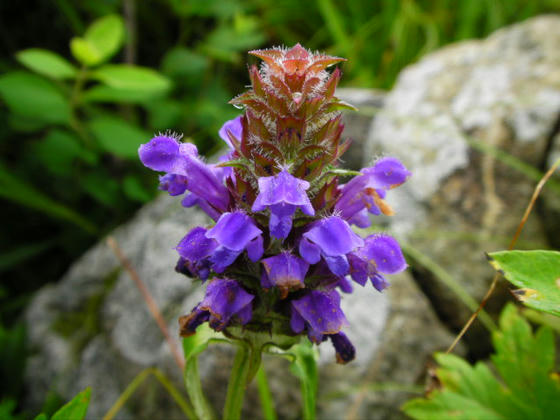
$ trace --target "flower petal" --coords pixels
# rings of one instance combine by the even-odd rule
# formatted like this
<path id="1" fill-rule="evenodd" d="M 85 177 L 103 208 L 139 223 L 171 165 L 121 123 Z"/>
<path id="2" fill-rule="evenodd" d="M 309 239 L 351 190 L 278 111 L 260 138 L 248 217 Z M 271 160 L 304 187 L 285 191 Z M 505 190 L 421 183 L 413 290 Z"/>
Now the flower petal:
<path id="1" fill-rule="evenodd" d="M 320 247 L 324 255 L 329 256 L 337 256 L 344 255 L 359 247 L 363 246 L 363 240 L 353 232 L 347 222 L 337 216 L 331 216 L 312 223 L 309 231 L 302 235 Z"/>
<path id="2" fill-rule="evenodd" d="M 263 245 L 263 238 L 261 234 L 254 239 L 247 245 L 247 251 L 249 259 L 253 262 L 257 262 L 262 256 L 264 252 Z"/>
<path id="3" fill-rule="evenodd" d="M 395 274 L 406 269 L 407 265 L 398 242 L 391 236 L 383 234 L 378 234 L 376 235 L 372 235 L 366 239 L 363 251 L 369 260 L 374 260 L 377 270 L 382 273 L 389 274 Z"/>
<path id="4" fill-rule="evenodd" d="M 311 242 L 304 237 L 300 240 L 299 247 L 299 254 L 304 260 L 310 264 L 317 264 L 320 260 L 320 248 L 316 245 Z"/>
<path id="5" fill-rule="evenodd" d="M 251 240 L 254 239 L 263 232 L 258 228 L 250 217 L 244 213 L 239 211 L 223 213 L 215 226 L 206 233 L 206 237 L 216 239 L 222 245 L 230 250 L 241 251 L 245 249 Z"/>
<path id="6" fill-rule="evenodd" d="M 228 131 L 237 139 L 241 142 L 243 131 L 242 122 L 241 124 L 242 115 L 230 120 L 225 122 L 219 131 L 219 135 L 222 140 L 227 144 L 230 149 L 234 148 L 231 140 L 228 135 Z"/>
<path id="7" fill-rule="evenodd" d="M 332 342 L 336 352 L 336 357 L 337 363 L 341 364 L 345 364 L 351 361 L 355 358 L 355 348 L 347 337 L 343 332 L 340 332 L 336 334 L 328 335 Z"/>
<path id="8" fill-rule="evenodd" d="M 323 292 L 318 290 L 313 290 L 301 298 L 296 300 L 292 301 L 292 305 L 306 322 L 315 334 L 337 334 L 347 322 L 347 321 L 340 307 L 340 297 L 336 291 Z"/>

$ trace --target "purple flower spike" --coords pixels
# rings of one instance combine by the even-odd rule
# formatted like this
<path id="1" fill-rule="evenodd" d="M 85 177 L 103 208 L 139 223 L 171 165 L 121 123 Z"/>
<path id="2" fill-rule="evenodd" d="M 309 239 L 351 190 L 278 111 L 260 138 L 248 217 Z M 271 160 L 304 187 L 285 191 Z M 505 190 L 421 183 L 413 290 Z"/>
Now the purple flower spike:
<path id="1" fill-rule="evenodd" d="M 305 276 L 310 265 L 298 257 L 292 255 L 288 252 L 282 252 L 281 254 L 261 260 L 265 270 L 265 278 L 261 279 L 261 285 L 265 288 L 275 285 L 279 288 L 282 299 L 286 298 L 290 290 L 295 290 L 303 288 Z"/>
<path id="2" fill-rule="evenodd" d="M 364 243 L 362 239 L 351 230 L 347 222 L 336 216 L 331 216 L 312 223 L 310 229 L 305 233 L 299 247 L 300 254 L 308 263 L 313 264 L 317 262 L 317 249 L 319 250 L 330 270 L 339 277 L 348 274 L 349 266 L 346 255 L 357 248 L 362 247 Z"/>
<path id="3" fill-rule="evenodd" d="M 215 239 L 219 245 L 210 259 L 212 263 L 212 268 L 218 273 L 224 272 L 225 268 L 232 264 L 235 260 L 248 246 L 250 250 L 249 256 L 253 258 L 262 256 L 262 242 L 257 239 L 262 233 L 249 216 L 240 211 L 235 211 L 222 214 L 215 226 L 206 233 L 206 237 Z M 251 243 L 254 239 L 255 242 Z"/>
<path id="4" fill-rule="evenodd" d="M 411 174 L 398 159 L 390 157 L 378 160 L 373 167 L 362 169 L 362 175 L 355 177 L 342 187 L 342 191 L 335 205 L 335 209 L 339 211 L 342 217 L 350 222 L 360 227 L 366 227 L 371 224 L 364 210 L 375 215 L 384 214 L 392 216 L 393 212 L 389 205 L 384 201 L 385 195 L 387 190 L 394 188 L 404 183 Z"/>
<path id="5" fill-rule="evenodd" d="M 242 123 L 241 124 L 242 115 L 235 118 L 224 123 L 219 131 L 219 135 L 223 141 L 227 144 L 230 149 L 234 148 L 230 138 L 228 134 L 228 130 L 232 136 L 236 138 L 237 140 L 241 141 L 243 132 Z"/>
<path id="6" fill-rule="evenodd" d="M 170 191 L 172 195 L 178 192 L 182 186 L 175 183 L 186 184 L 185 188 L 198 195 L 219 211 L 225 211 L 229 203 L 229 194 L 222 181 L 216 175 L 212 167 L 202 162 L 198 156 L 196 146 L 188 143 L 179 143 L 175 138 L 168 136 L 157 136 L 146 144 L 140 146 L 139 155 L 143 164 L 153 170 L 167 173 L 167 175 L 175 175 L 175 177 L 162 177 L 160 188 Z"/>
<path id="7" fill-rule="evenodd" d="M 343 332 L 339 332 L 339 333 L 329 336 L 332 342 L 336 352 L 336 357 L 337 363 L 341 364 L 345 364 L 351 361 L 355 358 L 355 349 L 353 345 L 347 337 Z"/>
<path id="8" fill-rule="evenodd" d="M 195 333 L 197 327 L 204 322 L 209 321 L 211 327 L 217 331 L 221 331 L 230 324 L 233 317 L 236 317 L 240 324 L 244 325 L 248 323 L 252 316 L 252 303 L 254 296 L 245 291 L 235 280 L 227 279 L 215 279 L 208 284 L 205 297 L 201 303 L 199 303 L 189 315 L 181 317 L 179 321 L 181 328 L 181 336 L 187 337 Z"/>
<path id="9" fill-rule="evenodd" d="M 366 237 L 364 246 L 348 256 L 351 269 L 350 273 L 353 280 L 364 286 L 368 278 L 371 280 L 373 286 L 380 291 L 386 288 L 389 284 L 382 274 L 396 274 L 406 269 L 407 265 L 399 245 L 397 241 L 392 237 L 384 234 L 378 234 Z"/>
<path id="10" fill-rule="evenodd" d="M 292 330 L 296 333 L 301 333 L 307 325 L 308 338 L 318 344 L 324 340 L 323 335 L 336 334 L 348 323 L 340 307 L 340 297 L 335 290 L 326 291 L 313 290 L 301 298 L 292 301 L 292 314 L 290 323 Z"/>
<path id="11" fill-rule="evenodd" d="M 285 239 L 288 235 L 292 226 L 292 217 L 299 206 L 304 214 L 312 216 L 315 212 L 305 191 L 309 188 L 310 184 L 307 181 L 299 179 L 291 175 L 288 171 L 284 169 L 275 176 L 259 178 L 258 182 L 260 191 L 252 207 L 252 212 L 262 211 L 268 207 L 271 213 L 270 220 L 270 232 L 272 236 L 281 239 Z"/>

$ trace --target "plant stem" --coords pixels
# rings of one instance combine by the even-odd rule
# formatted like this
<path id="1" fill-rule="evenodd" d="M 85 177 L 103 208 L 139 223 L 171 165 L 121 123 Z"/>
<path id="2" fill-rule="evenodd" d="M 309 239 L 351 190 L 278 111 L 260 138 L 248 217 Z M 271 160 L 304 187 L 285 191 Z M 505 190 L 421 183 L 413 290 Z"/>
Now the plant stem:
<path id="1" fill-rule="evenodd" d="M 247 380 L 250 368 L 251 357 L 248 345 L 241 344 L 238 348 L 234 361 L 228 386 L 226 401 L 223 414 L 223 420 L 239 420 L 241 417 L 241 410 L 243 405 L 244 397 L 247 385 Z"/>
<path id="2" fill-rule="evenodd" d="M 201 384 L 198 368 L 198 361 L 196 357 L 188 359 L 185 370 L 185 377 L 184 375 L 186 389 L 192 403 L 197 417 L 201 420 L 211 420 L 215 419 L 215 415 L 204 396 Z"/>
<path id="3" fill-rule="evenodd" d="M 259 395 L 262 409 L 265 420 L 276 420 L 277 418 L 274 407 L 274 404 L 268 383 L 265 370 L 263 365 L 261 364 L 256 376 Z"/>
<path id="4" fill-rule="evenodd" d="M 192 408 L 190 405 L 162 372 L 155 368 L 147 368 L 141 372 L 134 378 L 103 418 L 103 420 L 112 420 L 136 390 L 147 378 L 151 374 L 153 374 L 169 393 L 179 406 L 187 418 L 191 419 L 195 419 L 196 417 Z"/>

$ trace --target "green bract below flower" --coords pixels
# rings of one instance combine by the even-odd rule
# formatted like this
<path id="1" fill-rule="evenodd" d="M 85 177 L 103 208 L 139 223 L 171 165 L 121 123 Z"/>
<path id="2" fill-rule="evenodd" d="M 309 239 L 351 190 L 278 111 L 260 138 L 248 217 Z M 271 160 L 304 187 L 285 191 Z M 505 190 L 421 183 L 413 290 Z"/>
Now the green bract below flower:
<path id="1" fill-rule="evenodd" d="M 176 270 L 188 276 L 208 280 L 205 297 L 190 314 L 180 319 L 181 336 L 193 335 L 200 324 L 208 322 L 210 327 L 231 337 L 230 328 L 247 332 L 296 337 L 305 334 L 318 345 L 329 337 L 336 350 L 338 363 L 346 363 L 354 358 L 356 352 L 349 339 L 342 331 L 348 322 L 340 307 L 340 292 L 352 293 L 351 279 L 364 287 L 369 278 L 379 292 L 389 285 L 383 274 L 396 274 L 407 267 L 397 240 L 385 234 L 376 234 L 362 239 L 352 231 L 350 225 L 369 226 L 369 214 L 392 214 L 392 210 L 384 200 L 389 190 L 405 182 L 411 173 L 395 158 L 382 158 L 343 186 L 332 171 L 350 143 L 341 140 L 342 128 L 340 110 L 353 107 L 333 96 L 342 72 L 337 68 L 331 72 L 326 69 L 345 59 L 310 53 L 298 44 L 291 49 L 277 48 L 250 52 L 264 62 L 250 68 L 251 89 L 232 100 L 232 104 L 245 110 L 241 116 L 225 123 L 219 134 L 230 149 L 217 165 L 206 164 L 200 158 L 194 145 L 180 142 L 177 138 L 161 135 L 139 148 L 140 159 L 148 167 L 163 174 L 159 187 L 173 195 L 185 195 L 182 202 L 185 207 L 197 205 L 214 220 L 216 224 L 192 229 L 176 247 L 180 257 Z"/>

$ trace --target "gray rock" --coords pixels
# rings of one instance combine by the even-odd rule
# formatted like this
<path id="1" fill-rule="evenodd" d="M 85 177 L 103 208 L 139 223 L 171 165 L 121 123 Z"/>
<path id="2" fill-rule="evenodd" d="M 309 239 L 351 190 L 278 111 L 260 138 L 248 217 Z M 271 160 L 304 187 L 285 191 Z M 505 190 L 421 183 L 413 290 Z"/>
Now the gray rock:
<path id="1" fill-rule="evenodd" d="M 92 400 L 88 415 L 92 419 L 101 417 L 109 409 L 132 379 L 145 368 L 155 366 L 161 369 L 182 389 L 182 381 L 161 334 L 127 272 L 122 269 L 106 244 L 102 241 L 75 263 L 61 281 L 38 292 L 26 314 L 30 346 L 33 352 L 26 374 L 29 408 L 35 411 L 39 408 L 48 389 L 53 389 L 67 400 L 86 386 L 92 387 Z M 356 389 L 350 387 L 365 381 L 387 381 L 393 373 L 403 384 L 412 384 L 419 378 L 426 360 L 435 349 L 443 349 L 453 339 L 437 320 L 426 299 L 407 275 L 394 279 L 394 286 L 381 295 L 371 287 L 363 288 L 357 285 L 354 294 L 343 296 L 342 307 L 350 323 L 347 333 L 356 346 L 358 358 L 345 367 L 334 364 L 334 353 L 329 342 L 321 345 L 320 418 L 338 418 L 355 398 Z M 181 208 L 178 199 L 163 195 L 139 211 L 133 219 L 112 234 L 147 286 L 165 317 L 172 332 L 177 333 L 177 318 L 192 309 L 201 299 L 204 288 L 174 272 L 177 253 L 172 249 L 190 228 L 209 223 L 209 219 L 197 210 Z M 232 348 L 222 345 L 212 345 L 200 358 L 200 370 L 204 388 L 213 406 L 219 412 L 224 402 L 227 382 L 233 359 Z M 265 357 L 265 365 L 280 418 L 300 418 L 301 408 L 298 380 L 290 373 L 288 361 L 277 357 Z M 181 413 L 153 378 L 145 382 L 117 417 L 122 419 L 181 418 Z M 358 409 L 381 409 L 378 419 L 394 417 L 406 394 L 385 393 L 381 399 L 367 397 Z M 356 104 L 379 104 L 379 93 L 352 91 L 339 95 Z M 255 384 L 249 388 L 244 410 L 247 418 L 257 418 L 261 416 Z M 350 135 L 359 139 L 370 116 L 347 120 Z"/>
<path id="2" fill-rule="evenodd" d="M 541 168 L 548 159 L 560 112 L 560 22 L 560 16 L 542 16 L 498 31 L 485 40 L 464 42 L 439 50 L 404 70 L 385 100 L 385 105 L 373 123 L 367 146 L 368 156 L 387 154 L 399 157 L 414 174 L 404 187 L 396 190 L 389 199 L 398 211 L 396 216 L 386 223 L 412 246 L 445 268 L 475 299 L 481 300 L 494 273 L 485 261 L 484 251 L 506 249 L 528 203 L 536 181 L 494 157 L 483 149 L 493 148 L 501 150 L 530 166 Z M 460 328 L 471 313 L 461 301 L 426 270 L 416 266 L 416 279 L 435 304 L 439 315 L 454 328 Z M 547 239 L 560 237 L 558 205 L 547 207 L 548 221 L 556 220 L 556 226 L 548 225 L 545 233 L 540 217 L 534 213 L 527 224 L 518 247 L 547 247 Z M 469 344 L 476 346 L 479 338 L 474 328 Z"/>

